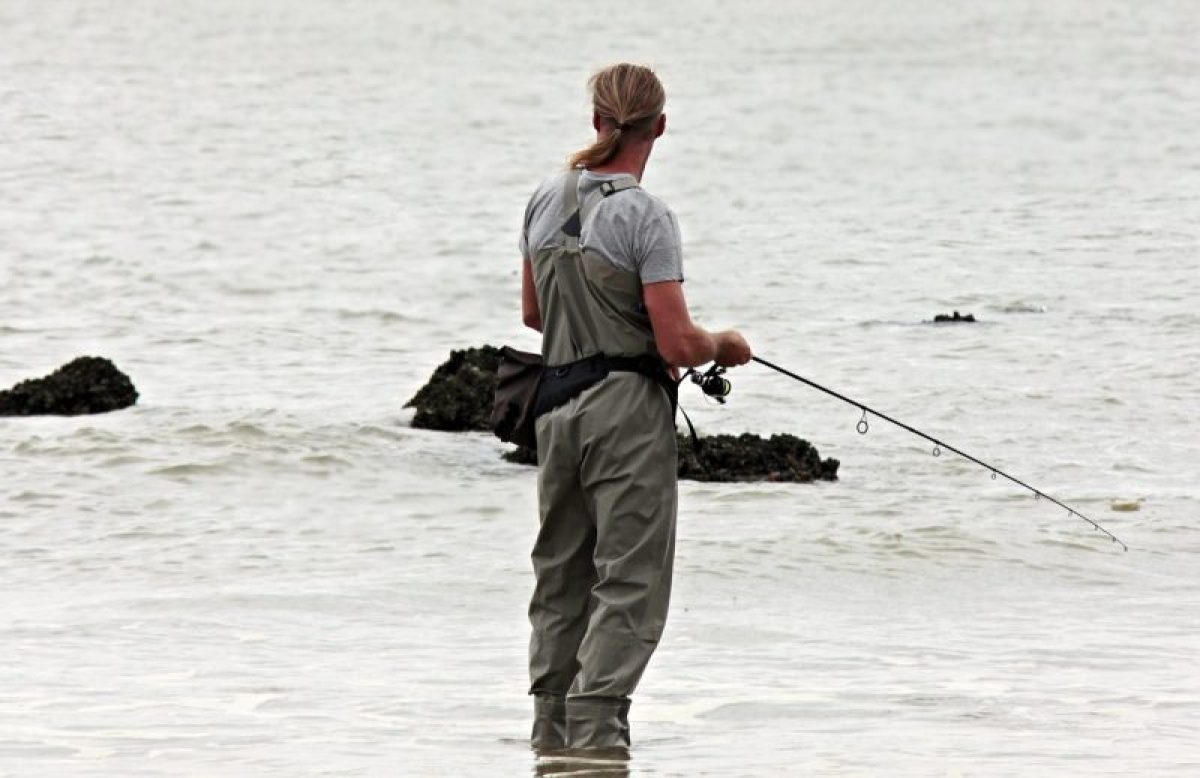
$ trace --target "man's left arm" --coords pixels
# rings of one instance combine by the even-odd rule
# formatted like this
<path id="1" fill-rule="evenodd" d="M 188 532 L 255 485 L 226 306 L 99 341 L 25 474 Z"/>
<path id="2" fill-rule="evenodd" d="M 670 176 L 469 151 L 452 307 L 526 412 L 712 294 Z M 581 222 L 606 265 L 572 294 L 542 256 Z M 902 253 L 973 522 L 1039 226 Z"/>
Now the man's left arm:
<path id="1" fill-rule="evenodd" d="M 523 258 L 521 306 L 522 310 L 522 318 L 525 325 L 538 332 L 542 332 L 542 322 L 536 294 L 531 261 L 527 258 Z"/>

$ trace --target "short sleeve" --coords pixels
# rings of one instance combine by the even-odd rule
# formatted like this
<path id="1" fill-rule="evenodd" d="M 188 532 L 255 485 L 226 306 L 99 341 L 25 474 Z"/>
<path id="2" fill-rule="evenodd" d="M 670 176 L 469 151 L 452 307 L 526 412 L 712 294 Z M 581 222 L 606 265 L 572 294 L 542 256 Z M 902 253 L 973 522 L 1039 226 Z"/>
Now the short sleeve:
<path id="1" fill-rule="evenodd" d="M 639 276 L 643 284 L 667 281 L 683 281 L 682 262 L 682 245 L 679 227 L 672 211 L 666 210 L 647 223 L 640 235 L 642 245 L 640 249 Z"/>
<path id="2" fill-rule="evenodd" d="M 529 247 L 529 232 L 531 216 L 535 197 L 531 197 L 527 205 L 525 210 L 521 232 L 519 237 L 518 246 L 522 260 L 532 257 Z"/>

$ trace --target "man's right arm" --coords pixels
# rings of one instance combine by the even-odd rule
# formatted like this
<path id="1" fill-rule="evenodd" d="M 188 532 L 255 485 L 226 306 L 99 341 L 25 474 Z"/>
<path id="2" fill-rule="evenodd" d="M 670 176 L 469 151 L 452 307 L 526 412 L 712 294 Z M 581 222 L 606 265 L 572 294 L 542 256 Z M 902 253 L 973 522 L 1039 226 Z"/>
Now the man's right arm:
<path id="1" fill-rule="evenodd" d="M 724 366 L 735 366 L 747 363 L 752 355 L 750 349 L 740 333 L 732 330 L 710 333 L 691 322 L 680 281 L 664 281 L 643 285 L 643 299 L 653 327 L 657 349 L 665 361 L 674 366 L 693 367 L 712 361 Z"/>

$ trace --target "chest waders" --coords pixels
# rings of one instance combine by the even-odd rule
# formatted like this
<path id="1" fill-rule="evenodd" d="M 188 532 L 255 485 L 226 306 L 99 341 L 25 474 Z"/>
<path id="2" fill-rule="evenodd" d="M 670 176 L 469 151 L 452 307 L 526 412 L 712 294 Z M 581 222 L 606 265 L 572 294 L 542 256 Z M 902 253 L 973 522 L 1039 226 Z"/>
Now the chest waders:
<path id="1" fill-rule="evenodd" d="M 602 199 L 638 184 L 630 176 L 607 182 L 578 204 L 579 170 L 566 176 L 560 240 L 533 256 L 534 278 L 543 325 L 544 393 L 551 395 L 536 422 L 540 529 L 531 555 L 537 580 L 528 613 L 532 628 L 529 662 L 535 709 L 532 743 L 537 748 L 629 747 L 628 702 L 663 632 L 670 593 L 675 541 L 677 453 L 673 419 L 674 399 L 655 376 L 665 373 L 642 300 L 640 279 L 579 245 L 580 229 Z M 589 371 L 596 362 L 603 364 L 594 375 L 565 390 L 555 388 Z"/>

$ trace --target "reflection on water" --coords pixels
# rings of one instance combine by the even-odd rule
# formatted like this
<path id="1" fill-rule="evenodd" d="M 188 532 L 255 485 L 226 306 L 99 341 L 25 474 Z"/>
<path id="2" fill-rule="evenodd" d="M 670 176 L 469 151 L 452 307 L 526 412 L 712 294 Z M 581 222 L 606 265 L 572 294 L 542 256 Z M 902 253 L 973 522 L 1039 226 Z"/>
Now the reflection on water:
<path id="1" fill-rule="evenodd" d="M 630 774 L 630 754 L 628 750 L 620 747 L 589 749 L 548 749 L 537 752 L 533 775 L 540 776 L 562 775 L 581 776 L 593 776 L 597 778 L 628 778 Z"/>

